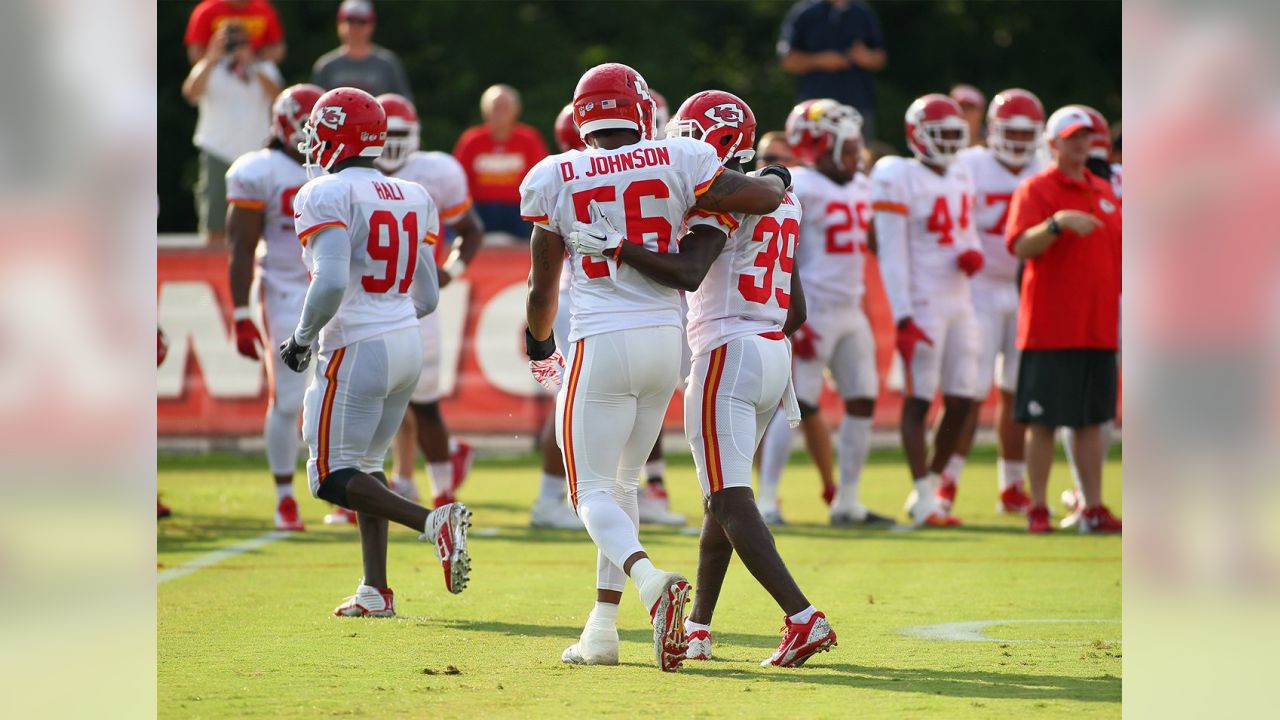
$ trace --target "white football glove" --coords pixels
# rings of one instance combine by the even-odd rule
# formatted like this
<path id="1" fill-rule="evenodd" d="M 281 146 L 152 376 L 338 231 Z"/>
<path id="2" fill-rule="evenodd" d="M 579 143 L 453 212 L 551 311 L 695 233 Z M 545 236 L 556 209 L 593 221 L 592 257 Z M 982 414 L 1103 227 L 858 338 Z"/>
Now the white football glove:
<path id="1" fill-rule="evenodd" d="M 616 258 L 620 247 L 625 238 L 612 224 L 599 208 L 593 199 L 588 206 L 592 223 L 574 222 L 572 231 L 566 239 L 578 254 L 586 256 Z"/>

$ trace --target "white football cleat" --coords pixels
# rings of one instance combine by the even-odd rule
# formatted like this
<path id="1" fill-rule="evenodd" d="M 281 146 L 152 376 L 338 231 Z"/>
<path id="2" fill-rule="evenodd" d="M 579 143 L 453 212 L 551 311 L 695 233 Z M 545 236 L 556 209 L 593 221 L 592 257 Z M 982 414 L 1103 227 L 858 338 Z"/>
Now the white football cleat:
<path id="1" fill-rule="evenodd" d="M 388 589 L 384 592 L 374 587 L 364 584 L 363 579 L 358 587 L 355 595 L 349 597 L 334 610 L 334 615 L 341 617 L 395 617 L 394 596 L 393 591 Z"/>
<path id="2" fill-rule="evenodd" d="M 583 630 L 578 642 L 565 649 L 562 654 L 562 661 L 566 663 L 585 665 L 617 665 L 619 661 L 619 638 L 616 628 L 608 629 L 598 628 L 588 624 Z"/>
<path id="3" fill-rule="evenodd" d="M 815 612 L 808 622 L 803 624 L 793 623 L 789 618 L 784 617 L 784 638 L 772 655 L 761 662 L 761 666 L 797 667 L 802 665 L 815 654 L 826 651 L 837 644 L 837 638 L 826 617 L 822 612 Z"/>
<path id="4" fill-rule="evenodd" d="M 584 529 L 582 522 L 564 498 L 549 498 L 539 497 L 532 510 L 530 521 L 530 526 L 534 528 L 578 530 Z"/>
<path id="5" fill-rule="evenodd" d="M 350 525 L 354 526 L 358 524 L 357 514 L 355 511 L 334 505 L 331 512 L 325 515 L 324 522 L 327 525 L 339 526 Z"/>
<path id="6" fill-rule="evenodd" d="M 686 652 L 686 658 L 690 660 L 710 660 L 712 657 L 712 645 L 711 636 L 709 631 L 699 629 L 687 634 L 688 648 Z"/>
<path id="7" fill-rule="evenodd" d="M 432 511 L 426 521 L 423 535 L 418 536 L 420 540 L 435 543 L 437 555 L 443 567 L 445 584 L 450 593 L 458 594 L 464 590 L 469 580 L 470 560 L 467 544 L 467 534 L 471 521 L 471 512 L 464 504 L 455 502 L 440 507 Z"/>
<path id="8" fill-rule="evenodd" d="M 411 502 L 418 503 L 420 496 L 416 484 L 412 478 L 396 478 L 391 481 L 391 490 L 402 497 Z"/>
<path id="9" fill-rule="evenodd" d="M 688 520 L 684 515 L 671 512 L 669 498 L 665 490 L 646 483 L 644 487 L 638 490 L 638 500 L 639 522 L 643 524 L 652 524 L 672 526 L 684 526 Z"/>
<path id="10" fill-rule="evenodd" d="M 904 508 L 905 512 L 909 515 L 915 527 L 931 526 L 936 527 L 960 526 L 960 521 L 950 515 L 936 495 L 936 488 L 922 495 L 913 488 L 907 498 Z"/>
<path id="11" fill-rule="evenodd" d="M 649 610 L 652 622 L 655 659 L 660 669 L 666 672 L 677 671 L 685 659 L 688 645 L 684 630 L 684 611 L 691 588 L 687 578 L 677 573 L 655 573 L 643 587 L 639 588 L 642 601 Z"/>

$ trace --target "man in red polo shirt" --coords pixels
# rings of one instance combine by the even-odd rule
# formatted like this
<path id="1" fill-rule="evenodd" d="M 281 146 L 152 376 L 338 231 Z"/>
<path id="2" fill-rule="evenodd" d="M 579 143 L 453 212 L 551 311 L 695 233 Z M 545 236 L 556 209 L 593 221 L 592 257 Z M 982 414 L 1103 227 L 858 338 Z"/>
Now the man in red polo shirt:
<path id="1" fill-rule="evenodd" d="M 269 0 L 203 0 L 192 11 L 184 36 L 184 43 L 187 47 L 189 60 L 192 65 L 204 56 L 215 32 L 227 22 L 241 25 L 244 29 L 250 45 L 258 59 L 279 63 L 285 56 L 284 33 L 274 8 Z"/>
<path id="2" fill-rule="evenodd" d="M 1056 111 L 1047 122 L 1046 132 L 1054 155 L 1054 164 L 1020 184 L 1011 201 L 1005 239 L 1011 252 L 1026 263 L 1022 281 L 1017 344 L 1022 353 L 1015 403 L 1015 420 L 1028 424 L 1027 462 L 1033 506 L 1028 514 L 1030 532 L 1051 532 L 1046 496 L 1057 426 L 1074 428 L 1074 450 L 1081 477 L 1085 506 L 1079 527 L 1081 532 L 1121 532 L 1121 524 L 1101 502 L 1101 479 L 1103 460 L 1101 425 L 1114 418 L 1116 405 L 1119 302 L 1121 283 L 1121 208 L 1109 183 L 1086 170 L 1093 121 L 1082 109 L 1069 106 Z"/>
<path id="3" fill-rule="evenodd" d="M 522 240 L 529 240 L 532 226 L 520 218 L 520 184 L 528 171 L 548 154 L 545 143 L 537 130 L 518 121 L 522 108 L 519 94 L 512 86 L 500 84 L 489 87 L 483 94 L 480 103 L 484 124 L 467 129 L 457 141 L 453 153 L 466 172 L 475 208 L 488 231 L 508 233 Z"/>

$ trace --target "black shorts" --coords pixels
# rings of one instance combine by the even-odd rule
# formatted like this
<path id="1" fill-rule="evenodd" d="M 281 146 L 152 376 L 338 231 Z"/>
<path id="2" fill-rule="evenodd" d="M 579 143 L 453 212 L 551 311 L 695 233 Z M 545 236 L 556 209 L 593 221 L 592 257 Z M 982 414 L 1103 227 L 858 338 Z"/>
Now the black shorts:
<path id="1" fill-rule="evenodd" d="M 1097 425 L 1115 419 L 1118 375 L 1116 353 L 1110 350 L 1079 349 L 1075 350 L 1023 350 L 1021 356 L 1014 412 L 1015 421 L 1037 425 L 1079 427 Z"/>

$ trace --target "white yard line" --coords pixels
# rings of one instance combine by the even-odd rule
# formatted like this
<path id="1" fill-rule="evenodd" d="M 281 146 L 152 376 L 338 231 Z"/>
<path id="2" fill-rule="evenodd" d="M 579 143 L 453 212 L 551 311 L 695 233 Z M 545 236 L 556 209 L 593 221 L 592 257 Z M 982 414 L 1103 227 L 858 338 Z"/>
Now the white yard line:
<path id="1" fill-rule="evenodd" d="M 161 584 L 193 573 L 221 562 L 227 559 L 262 547 L 293 534 L 285 531 L 272 531 L 265 534 L 197 557 L 181 565 L 161 571 L 157 576 L 157 584 Z"/>
<path id="2" fill-rule="evenodd" d="M 1095 623 L 1121 625 L 1120 620 L 1090 619 L 1009 619 L 959 622 L 907 627 L 899 631 L 904 635 L 921 639 L 960 642 L 979 642 L 1017 644 L 1057 642 L 1037 639 L 1006 639 L 987 636 L 984 631 L 991 626 L 1019 624 L 1052 624 Z M 1107 642 L 1120 642 L 1119 638 Z"/>

